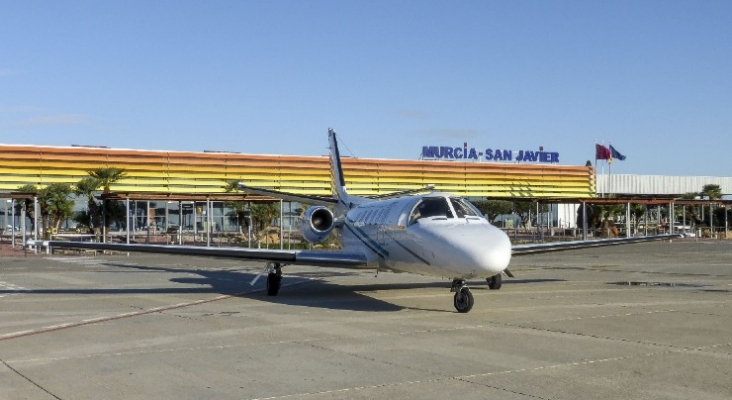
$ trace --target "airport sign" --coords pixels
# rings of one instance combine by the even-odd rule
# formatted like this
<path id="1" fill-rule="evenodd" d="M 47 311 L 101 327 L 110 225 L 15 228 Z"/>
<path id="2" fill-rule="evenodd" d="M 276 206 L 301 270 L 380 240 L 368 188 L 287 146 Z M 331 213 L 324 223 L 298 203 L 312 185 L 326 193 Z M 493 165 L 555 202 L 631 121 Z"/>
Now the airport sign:
<path id="1" fill-rule="evenodd" d="M 531 163 L 559 163 L 559 152 L 546 152 L 541 145 L 537 151 L 531 150 L 509 150 L 494 148 L 487 148 L 481 151 L 478 150 L 474 147 L 469 147 L 465 142 L 462 147 L 444 146 L 422 146 L 421 159 L 431 160 L 468 161 L 485 161 L 508 162 Z"/>

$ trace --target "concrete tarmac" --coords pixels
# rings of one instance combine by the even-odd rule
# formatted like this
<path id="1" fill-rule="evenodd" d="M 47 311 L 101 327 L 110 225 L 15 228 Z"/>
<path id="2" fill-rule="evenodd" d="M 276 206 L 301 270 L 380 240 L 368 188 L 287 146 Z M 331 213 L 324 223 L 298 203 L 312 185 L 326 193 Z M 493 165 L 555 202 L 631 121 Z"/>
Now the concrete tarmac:
<path id="1" fill-rule="evenodd" d="M 0 257 L 0 399 L 372 399 L 376 398 L 403 399 L 732 399 L 732 242 L 674 241 L 517 257 L 511 262 L 515 279 L 505 278 L 502 290 L 489 290 L 484 281 L 471 282 L 476 304 L 468 315 L 454 312 L 450 281 L 412 275 L 340 269 L 290 266 L 284 269 L 283 286 L 278 297 L 265 296 L 263 279 L 253 288 L 248 283 L 263 265 L 226 260 L 155 255 Z"/>

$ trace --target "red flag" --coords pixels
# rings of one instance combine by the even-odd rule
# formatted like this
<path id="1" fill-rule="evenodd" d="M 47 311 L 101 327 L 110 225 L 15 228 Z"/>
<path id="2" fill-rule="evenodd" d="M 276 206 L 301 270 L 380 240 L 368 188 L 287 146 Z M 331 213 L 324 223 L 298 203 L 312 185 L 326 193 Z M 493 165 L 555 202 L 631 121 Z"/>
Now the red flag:
<path id="1" fill-rule="evenodd" d="M 612 154 L 610 150 L 605 146 L 601 144 L 596 144 L 596 160 L 609 160 L 612 158 Z"/>

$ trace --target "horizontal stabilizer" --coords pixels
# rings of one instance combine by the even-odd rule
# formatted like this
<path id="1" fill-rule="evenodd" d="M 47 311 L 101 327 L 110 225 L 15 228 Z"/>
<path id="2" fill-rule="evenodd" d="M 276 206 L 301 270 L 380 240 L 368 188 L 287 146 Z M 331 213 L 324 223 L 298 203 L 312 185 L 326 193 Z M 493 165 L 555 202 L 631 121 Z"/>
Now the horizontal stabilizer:
<path id="1" fill-rule="evenodd" d="M 435 186 L 433 185 L 427 185 L 423 187 L 416 189 L 411 189 L 394 192 L 372 196 L 368 196 L 368 198 L 376 200 L 381 200 L 399 197 L 413 194 L 426 192 L 429 191 L 434 190 Z"/>
<path id="2" fill-rule="evenodd" d="M 337 204 L 337 200 L 333 198 L 320 196 L 299 194 L 284 192 L 268 189 L 251 187 L 239 182 L 238 187 L 240 191 L 251 194 L 272 197 L 288 201 L 302 203 L 310 205 L 327 206 Z"/>

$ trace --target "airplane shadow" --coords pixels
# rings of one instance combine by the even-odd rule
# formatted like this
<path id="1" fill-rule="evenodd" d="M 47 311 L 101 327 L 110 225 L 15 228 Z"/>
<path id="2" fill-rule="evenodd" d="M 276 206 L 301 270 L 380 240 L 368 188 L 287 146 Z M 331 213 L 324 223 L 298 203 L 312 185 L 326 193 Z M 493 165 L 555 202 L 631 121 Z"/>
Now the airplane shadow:
<path id="1" fill-rule="evenodd" d="M 100 265 L 111 267 L 120 267 L 119 273 L 168 273 L 176 275 L 168 280 L 181 285 L 170 287 L 133 288 L 100 288 L 38 289 L 16 290 L 0 288 L 0 296 L 4 294 L 73 294 L 90 295 L 99 294 L 103 295 L 126 294 L 219 294 L 252 299 L 277 304 L 284 304 L 337 310 L 391 312 L 402 310 L 404 307 L 379 300 L 369 296 L 357 293 L 358 287 L 349 287 L 330 283 L 324 280 L 329 277 L 360 275 L 356 272 L 322 271 L 310 273 L 287 274 L 286 269 L 282 281 L 282 286 L 277 296 L 267 296 L 265 287 L 266 276 L 262 276 L 253 287 L 250 283 L 257 273 L 240 270 L 214 270 L 199 268 L 173 268 L 145 265 L 134 265 L 121 263 L 107 262 Z"/>
<path id="2" fill-rule="evenodd" d="M 441 312 L 455 312 L 451 306 L 451 302 L 446 303 L 445 309 L 431 309 L 401 306 L 371 297 L 366 293 L 386 290 L 403 289 L 444 288 L 447 296 L 451 281 L 395 283 L 370 283 L 354 285 L 346 285 L 331 283 L 324 279 L 335 277 L 363 276 L 365 271 L 337 271 L 333 270 L 311 271 L 301 271 L 290 274 L 285 270 L 282 281 L 282 286 L 277 296 L 267 296 L 265 286 L 266 276 L 262 276 L 254 286 L 249 285 L 257 274 L 239 269 L 225 270 L 214 270 L 199 268 L 170 268 L 166 267 L 106 262 L 101 265 L 109 267 L 120 267 L 119 273 L 165 273 L 176 274 L 168 281 L 182 285 L 171 287 L 145 288 L 92 288 L 12 290 L 0 289 L 0 294 L 24 293 L 35 294 L 102 294 L 106 295 L 123 294 L 216 294 L 227 295 L 272 303 L 337 310 L 380 312 L 392 312 L 408 309 Z M 562 279 L 504 279 L 504 284 L 531 283 L 562 281 Z M 469 281 L 471 289 L 488 290 L 485 280 L 479 281 Z"/>
<path id="3" fill-rule="evenodd" d="M 541 283 L 554 282 L 566 282 L 566 279 L 552 278 L 547 278 L 527 279 L 503 278 L 503 285 L 522 284 Z"/>

